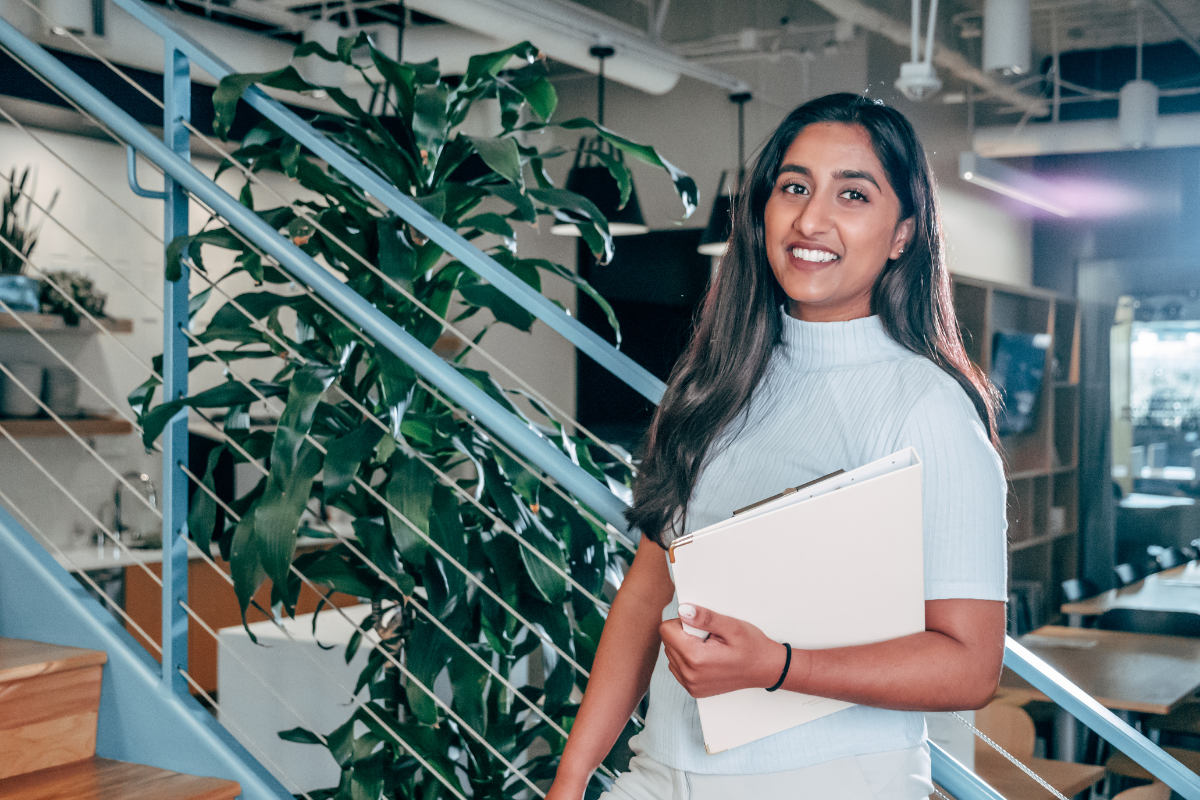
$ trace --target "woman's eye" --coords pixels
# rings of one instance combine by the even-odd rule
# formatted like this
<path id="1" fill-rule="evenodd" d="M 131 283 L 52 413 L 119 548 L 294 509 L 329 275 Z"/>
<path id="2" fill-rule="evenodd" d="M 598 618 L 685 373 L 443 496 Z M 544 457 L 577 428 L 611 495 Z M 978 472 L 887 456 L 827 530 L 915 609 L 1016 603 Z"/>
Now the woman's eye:
<path id="1" fill-rule="evenodd" d="M 858 201 L 864 201 L 867 199 L 865 194 L 856 189 L 848 189 L 843 192 L 842 196 L 849 200 Z"/>
<path id="2" fill-rule="evenodd" d="M 794 183 L 786 184 L 781 189 L 784 193 L 797 194 L 807 194 L 807 187 L 801 184 Z"/>

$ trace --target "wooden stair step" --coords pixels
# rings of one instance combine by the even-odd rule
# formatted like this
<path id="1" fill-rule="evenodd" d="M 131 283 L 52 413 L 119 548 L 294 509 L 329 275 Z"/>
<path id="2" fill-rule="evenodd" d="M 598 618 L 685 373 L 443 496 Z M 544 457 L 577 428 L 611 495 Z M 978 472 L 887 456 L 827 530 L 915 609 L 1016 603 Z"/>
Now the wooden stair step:
<path id="1" fill-rule="evenodd" d="M 25 679 L 31 677 L 96 665 L 103 665 L 108 661 L 106 652 L 33 641 L 0 637 L 0 683 Z"/>
<path id="2" fill-rule="evenodd" d="M 104 652 L 24 640 L 0 638 L 0 779 L 79 761 L 94 755 L 103 666 L 108 658 Z"/>
<path id="3" fill-rule="evenodd" d="M 57 800 L 62 797 L 77 800 L 233 800 L 241 794 L 240 784 L 233 781 L 189 775 L 137 764 L 94 757 L 88 759 L 0 780 L 0 796 L 6 800 Z"/>

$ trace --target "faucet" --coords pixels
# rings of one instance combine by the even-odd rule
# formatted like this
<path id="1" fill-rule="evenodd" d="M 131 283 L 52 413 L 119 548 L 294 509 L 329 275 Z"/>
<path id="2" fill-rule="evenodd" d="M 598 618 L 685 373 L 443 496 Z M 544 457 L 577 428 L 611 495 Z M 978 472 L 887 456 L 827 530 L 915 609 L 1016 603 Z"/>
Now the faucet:
<path id="1" fill-rule="evenodd" d="M 155 485 L 148 474 L 138 471 L 127 471 L 121 475 L 122 480 L 116 481 L 113 488 L 113 504 L 114 508 L 113 525 L 113 532 L 119 540 L 123 532 L 128 529 L 122 519 L 122 513 L 123 491 L 127 489 L 125 481 L 136 487 L 142 487 L 151 506 L 156 507 L 157 502 Z"/>

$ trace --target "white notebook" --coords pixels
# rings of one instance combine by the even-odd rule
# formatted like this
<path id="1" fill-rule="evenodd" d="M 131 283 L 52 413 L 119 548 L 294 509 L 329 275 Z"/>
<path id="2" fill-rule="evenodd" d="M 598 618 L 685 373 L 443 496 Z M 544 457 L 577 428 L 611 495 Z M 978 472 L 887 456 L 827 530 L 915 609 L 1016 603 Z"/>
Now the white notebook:
<path id="1" fill-rule="evenodd" d="M 914 449 L 908 448 L 880 460 L 803 487 L 676 540 L 668 550 L 679 600 L 751 622 L 773 639 L 801 649 L 819 649 L 873 643 L 925 630 L 921 462 Z M 714 755 L 849 707 L 850 703 L 779 690 L 745 689 L 697 700 L 707 752 Z"/>

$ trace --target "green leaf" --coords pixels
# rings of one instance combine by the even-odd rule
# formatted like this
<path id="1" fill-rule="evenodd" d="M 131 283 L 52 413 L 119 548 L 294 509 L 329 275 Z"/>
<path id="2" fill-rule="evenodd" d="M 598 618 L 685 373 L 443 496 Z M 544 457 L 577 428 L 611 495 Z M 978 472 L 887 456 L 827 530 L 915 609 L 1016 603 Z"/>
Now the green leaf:
<path id="1" fill-rule="evenodd" d="M 565 578 L 544 561 L 522 546 L 520 550 L 520 554 L 530 578 L 544 599 L 551 603 L 561 603 L 565 600 L 568 584 Z M 525 529 L 523 538 L 554 565 L 563 571 L 567 571 L 566 557 L 560 545 L 534 526 Z"/>
<path id="2" fill-rule="evenodd" d="M 235 305 L 235 301 L 255 320 L 261 319 L 279 307 L 293 305 L 299 298 L 268 292 L 245 293 L 224 304 L 213 316 L 204 332 L 197 338 L 206 343 L 219 340 L 249 343 L 256 343 L 264 340 L 264 335 L 252 327 L 252 320 Z"/>
<path id="3" fill-rule="evenodd" d="M 313 732 L 301 727 L 278 732 L 279 739 L 286 741 L 303 744 L 309 744 L 320 745 L 324 744 L 321 739 Z"/>
<path id="4" fill-rule="evenodd" d="M 539 118 L 544 121 L 549 121 L 557 107 L 558 101 L 556 91 L 546 74 L 543 65 L 531 65 L 516 72 L 508 82 L 529 103 L 530 107 Z"/>
<path id="5" fill-rule="evenodd" d="M 367 420 L 350 433 L 328 442 L 323 474 L 323 484 L 325 503 L 332 503 L 338 496 L 352 485 L 362 462 L 371 456 L 383 435 L 384 431 L 372 420 Z"/>
<path id="6" fill-rule="evenodd" d="M 489 233 L 501 236 L 507 239 L 513 239 L 515 234 L 511 226 L 504 217 L 493 212 L 488 212 L 475 215 L 461 221 L 458 227 L 467 228 L 472 228 Z"/>
<path id="7" fill-rule="evenodd" d="M 507 137 L 498 138 L 466 136 L 487 166 L 520 190 L 524 191 L 524 183 L 517 144 L 514 139 Z"/>
<path id="8" fill-rule="evenodd" d="M 276 586 L 286 585 L 294 552 L 300 517 L 309 499 L 313 482 L 322 464 L 322 454 L 304 438 L 311 429 L 314 413 L 321 396 L 333 380 L 333 370 L 321 367 L 308 367 L 297 371 L 289 386 L 287 404 L 278 422 L 272 446 L 270 472 L 265 490 L 255 509 L 255 530 L 260 561 L 267 574 Z"/>
<path id="9" fill-rule="evenodd" d="M 593 129 L 604 139 L 627 154 L 648 164 L 662 168 L 670 176 L 684 207 L 684 219 L 688 218 L 695 211 L 698 200 L 697 186 L 692 178 L 659 155 L 655 148 L 637 143 L 622 137 L 586 118 L 576 118 L 556 124 L 560 127 L 570 130 Z"/>
<path id="10" fill-rule="evenodd" d="M 429 517 L 433 496 L 433 474 L 416 459 L 398 451 L 390 459 L 392 473 L 384 494 L 389 503 L 422 532 L 429 535 Z M 389 509 L 388 513 L 389 527 L 399 552 L 406 561 L 420 563 L 429 547 L 427 541 L 412 530 L 410 526 Z"/>
<path id="11" fill-rule="evenodd" d="M 257 83 L 276 88 L 297 92 L 308 91 L 318 88 L 304 80 L 292 65 L 282 69 L 259 73 L 237 73 L 228 75 L 220 81 L 213 95 L 214 117 L 214 133 L 223 140 L 227 137 L 235 116 L 237 102 L 249 87 Z"/>
<path id="12" fill-rule="evenodd" d="M 525 41 L 503 50 L 473 56 L 469 59 L 467 70 L 463 77 L 462 86 L 471 87 L 488 78 L 495 78 L 514 56 L 523 59 L 531 63 L 538 57 L 539 52 L 529 41 Z"/>
<path id="13" fill-rule="evenodd" d="M 481 187 L 491 194 L 507 202 L 514 207 L 517 218 L 525 222 L 536 223 L 537 219 L 537 211 L 528 193 L 523 193 L 519 187 L 511 184 L 497 185 L 493 184 Z"/>
<path id="14" fill-rule="evenodd" d="M 564 209 L 575 212 L 576 216 L 582 216 L 591 220 L 590 225 L 572 216 L 556 213 L 557 217 L 562 220 L 576 223 L 586 243 L 602 264 L 607 264 L 614 256 L 614 248 L 607 221 L 602 212 L 586 197 L 564 189 L 548 188 L 527 189 L 527 194 L 555 209 Z"/>
<path id="15" fill-rule="evenodd" d="M 254 511 L 254 523 L 259 562 L 276 587 L 286 586 L 289 578 L 289 568 L 293 560 L 300 519 L 309 499 L 315 477 L 321 468 L 321 453 L 307 441 L 300 449 L 292 472 L 288 473 L 282 485 L 276 480 L 268 480 L 267 486 Z"/>
<path id="16" fill-rule="evenodd" d="M 465 301 L 473 306 L 487 308 L 492 312 L 498 321 L 525 332 L 529 332 L 536 318 L 508 296 L 491 284 L 477 284 L 461 287 L 459 291 Z"/>
<path id="17" fill-rule="evenodd" d="M 444 84 L 440 83 L 432 86 L 418 86 L 414 92 L 412 127 L 415 142 L 422 157 L 430 167 L 436 163 L 447 140 L 449 129 L 447 116 L 450 88 Z"/>
<path id="18" fill-rule="evenodd" d="M 419 721 L 427 725 L 437 724 L 439 716 L 439 709 L 429 694 L 433 689 L 437 676 L 446 665 L 448 660 L 448 654 L 441 644 L 441 634 L 429 623 L 421 621 L 414 625 L 406 653 L 407 669 L 430 691 L 426 691 L 413 682 L 409 682 L 406 687 L 409 704 Z"/>
<path id="19" fill-rule="evenodd" d="M 237 525 L 232 538 L 229 561 L 235 590 L 240 606 L 244 625 L 252 640 L 257 641 L 254 635 L 246 624 L 245 615 L 253 596 L 266 576 L 260 564 L 254 533 L 254 514 L 246 513 Z"/>
<path id="20" fill-rule="evenodd" d="M 192 505 L 188 515 L 187 525 L 192 538 L 202 552 L 206 554 L 210 552 L 214 530 L 217 505 L 215 499 L 207 492 L 198 486 L 193 494 Z M 214 471 L 220 458 L 227 451 L 227 445 L 221 445 L 210 451 L 205 472 L 202 479 L 202 485 L 215 493 Z"/>
<path id="21" fill-rule="evenodd" d="M 215 287 L 209 287 L 209 288 L 192 296 L 189 300 L 188 309 L 188 319 L 189 323 L 203 307 L 211 295 Z"/>

